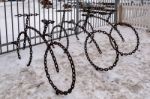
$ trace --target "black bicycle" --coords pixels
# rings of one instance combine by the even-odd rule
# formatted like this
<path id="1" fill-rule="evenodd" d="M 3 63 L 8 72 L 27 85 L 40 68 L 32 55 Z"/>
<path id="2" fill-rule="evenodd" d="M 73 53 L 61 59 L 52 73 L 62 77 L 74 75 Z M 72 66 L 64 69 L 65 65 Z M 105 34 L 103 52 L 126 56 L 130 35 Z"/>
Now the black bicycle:
<path id="1" fill-rule="evenodd" d="M 122 32 L 119 32 L 123 29 L 120 27 L 129 28 L 127 29 L 131 31 L 127 31 L 126 34 L 127 37 L 125 38 L 130 38 L 131 36 L 131 35 L 136 37 L 135 40 L 136 38 L 135 43 L 135 47 L 130 51 L 129 52 L 121 51 L 121 47 L 118 47 L 118 49 L 115 49 L 114 46 L 115 46 L 112 42 L 110 38 L 110 42 L 114 49 L 118 51 L 122 56 L 124 55 L 128 56 L 126 55 L 130 55 L 134 53 L 138 50 L 139 45 L 140 41 L 139 43 L 139 38 L 138 34 L 136 30 L 133 26 L 129 24 L 124 22 L 112 23 L 109 21 L 111 17 L 116 11 L 115 9 L 102 7 L 104 8 L 98 7 L 97 6 L 94 10 L 92 7 L 88 7 L 84 8 L 84 11 L 88 13 L 84 15 L 86 16 L 86 17 L 90 15 L 91 17 L 99 19 L 105 22 L 109 25 L 111 26 L 111 28 L 109 32 L 110 35 L 114 38 L 115 38 L 113 35 L 114 32 L 113 31 L 114 29 L 124 43 L 126 41 L 128 40 L 125 40 Z M 102 17 L 101 17 L 94 14 L 99 14 L 103 16 L 107 16 L 107 18 L 106 19 Z M 120 44 L 116 42 L 118 46 Z M 133 40 L 132 38 L 131 40 Z"/>
<path id="2" fill-rule="evenodd" d="M 27 48 L 26 47 L 26 41 L 28 41 L 30 50 L 30 56 L 29 61 L 27 65 L 28 66 L 30 66 L 32 59 L 32 52 L 33 54 L 32 47 L 30 37 L 28 35 L 28 31 L 30 32 L 31 30 L 35 32 L 33 33 L 36 33 L 41 37 L 45 44 L 46 44 L 47 48 L 45 52 L 44 59 L 44 64 L 46 76 L 47 77 L 49 82 L 55 90 L 56 92 L 56 94 L 61 94 L 66 95 L 72 91 L 75 85 L 76 78 L 75 69 L 74 63 L 70 54 L 67 47 L 66 47 L 59 42 L 57 42 L 52 39 L 52 35 L 46 34 L 46 30 L 47 30 L 49 24 L 53 24 L 55 22 L 52 20 L 47 20 L 45 19 L 41 21 L 44 23 L 44 28 L 43 33 L 42 33 L 33 27 L 29 26 L 28 26 L 30 18 L 30 16 L 36 16 L 39 14 L 19 14 L 15 16 L 22 17 L 26 17 L 26 23 L 25 28 L 23 32 L 19 33 L 17 40 L 17 41 L 11 43 L 14 44 L 17 46 L 17 50 L 18 58 L 21 59 L 20 52 L 19 53 L 20 45 L 20 38 L 22 34 L 24 36 L 23 43 L 23 49 Z M 64 54 L 66 54 L 70 63 L 70 64 L 72 71 L 72 82 L 70 88 L 66 91 L 59 90 L 54 84 L 50 77 L 50 75 L 48 70 L 47 61 L 47 56 L 49 51 L 51 55 L 56 69 L 57 73 L 59 72 L 59 68 L 58 63 L 52 48 L 51 47 L 55 48 L 53 47 L 56 46 L 57 46 L 61 48 L 64 52 Z M 68 45 L 69 43 L 68 36 L 66 33 L 67 43 Z M 49 44 L 49 40 L 46 39 L 46 37 L 50 38 L 50 42 Z M 63 29 L 61 30 L 65 30 L 61 27 L 59 27 Z M 54 28 L 57 27 L 56 25 Z M 53 34 L 52 32 L 51 34 Z"/>
<path id="3" fill-rule="evenodd" d="M 98 44 L 94 38 L 93 35 L 94 34 L 97 32 L 102 33 L 105 35 L 107 35 L 111 40 L 112 38 L 112 42 L 116 45 L 115 48 L 116 49 L 118 49 L 118 47 L 114 39 L 104 31 L 100 31 L 99 29 L 99 31 L 95 31 L 92 26 L 88 21 L 88 19 L 91 17 L 89 12 L 88 14 L 85 19 L 86 20 L 81 20 L 76 23 L 75 22 L 74 20 L 66 21 L 65 20 L 65 13 L 68 11 L 72 11 L 67 9 L 64 10 L 58 10 L 59 12 L 63 12 L 63 16 L 61 24 L 61 26 L 64 26 L 62 25 L 66 23 L 69 24 L 73 24 L 74 27 L 70 29 L 70 30 L 74 31 L 76 36 L 77 40 L 79 40 L 78 35 L 79 34 L 77 30 L 77 29 L 81 29 L 81 31 L 82 31 L 87 34 L 87 35 L 84 46 L 85 54 L 88 60 L 91 64 L 92 65 L 94 66 L 96 70 L 105 71 L 111 70 L 112 68 L 116 66 L 119 59 L 119 54 L 120 53 L 116 52 L 116 57 L 114 62 L 112 66 L 110 66 L 107 68 L 103 68 L 96 66 L 90 58 L 88 54 L 87 48 L 87 44 L 91 43 L 91 42 L 95 44 L 94 45 L 97 49 L 100 55 L 101 53 L 102 55 L 102 52 Z M 88 30 L 87 25 L 89 25 L 91 27 L 92 31 L 90 33 Z M 90 39 L 91 41 L 88 43 L 86 42 Z M 82 22 L 83 24 L 80 23 Z"/>

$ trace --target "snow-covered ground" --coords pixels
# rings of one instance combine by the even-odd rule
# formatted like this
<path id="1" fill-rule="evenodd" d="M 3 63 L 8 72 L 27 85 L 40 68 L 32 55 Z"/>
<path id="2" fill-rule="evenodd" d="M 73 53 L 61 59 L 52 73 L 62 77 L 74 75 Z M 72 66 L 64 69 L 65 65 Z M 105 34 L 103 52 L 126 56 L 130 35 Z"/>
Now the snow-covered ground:
<path id="1" fill-rule="evenodd" d="M 83 48 L 85 37 L 85 33 L 79 35 L 80 39 L 81 40 L 77 41 L 74 36 L 69 37 L 70 41 L 69 51 L 72 56 L 76 69 L 76 82 L 75 87 L 72 92 L 72 93 L 66 96 L 56 95 L 55 92 L 49 83 L 45 75 L 44 69 L 43 58 L 44 53 L 46 48 L 44 44 L 33 47 L 33 60 L 30 67 L 26 67 L 28 59 L 28 53 L 29 49 L 21 50 L 22 60 L 18 60 L 16 52 L 14 52 L 0 56 L 0 99 L 149 99 L 150 95 L 150 52 L 150 34 L 144 31 L 138 30 L 140 38 L 140 43 L 139 50 L 134 54 L 130 56 L 121 56 L 117 65 L 113 70 L 106 72 L 99 72 L 94 69 L 87 60 L 84 51 L 84 46 Z M 71 79 L 71 71 L 69 63 L 67 59 L 62 50 L 57 47 L 53 49 L 59 64 L 60 72 L 56 73 L 50 54 L 49 53 L 48 60 L 48 66 L 51 77 L 54 82 L 60 89 L 64 90 L 70 87 Z M 106 36 L 102 35 L 98 35 L 94 37 L 100 45 L 103 53 L 102 55 L 97 54 L 95 48 L 91 43 L 88 47 L 89 49 L 88 51 L 90 56 L 93 60 L 98 66 L 107 66 L 113 63 L 115 52 L 111 47 Z M 133 40 L 130 40 L 129 46 L 133 44 Z M 128 31 L 124 28 L 125 29 L 121 29 L 126 33 Z M 125 45 L 120 44 L 121 48 Z M 107 30 L 107 27 L 103 28 L 103 29 Z M 65 41 L 65 39 L 62 40 Z"/>

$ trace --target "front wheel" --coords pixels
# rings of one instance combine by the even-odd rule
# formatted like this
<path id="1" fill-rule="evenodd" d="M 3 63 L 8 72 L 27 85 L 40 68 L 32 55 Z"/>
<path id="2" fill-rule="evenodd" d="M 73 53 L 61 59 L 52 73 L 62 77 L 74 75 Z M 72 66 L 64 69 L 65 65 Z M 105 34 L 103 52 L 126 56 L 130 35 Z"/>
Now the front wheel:
<path id="1" fill-rule="evenodd" d="M 69 93 L 71 93 L 75 85 L 76 78 L 75 69 L 74 63 L 70 54 L 68 51 L 61 43 L 53 41 L 53 42 L 50 43 L 47 48 L 45 52 L 44 59 L 45 72 L 49 82 L 56 92 L 56 94 L 67 95 Z M 67 91 L 63 91 L 57 88 L 56 86 L 51 79 L 51 77 L 48 70 L 47 61 L 47 56 L 49 51 L 51 55 L 55 65 L 56 65 L 57 65 L 56 71 L 58 69 L 59 69 L 58 66 L 56 63 L 57 63 L 55 56 L 51 47 L 53 46 L 56 45 L 62 49 L 65 53 L 67 56 L 71 66 L 72 72 L 72 82 L 70 87 Z M 59 71 L 60 70 L 57 71 L 58 73 Z"/>

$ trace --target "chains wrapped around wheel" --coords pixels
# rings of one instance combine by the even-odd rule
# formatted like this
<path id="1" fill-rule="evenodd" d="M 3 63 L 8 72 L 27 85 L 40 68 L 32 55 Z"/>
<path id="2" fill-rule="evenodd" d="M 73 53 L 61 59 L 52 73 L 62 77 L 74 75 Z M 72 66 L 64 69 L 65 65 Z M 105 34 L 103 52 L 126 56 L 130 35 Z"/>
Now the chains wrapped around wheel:
<path id="1" fill-rule="evenodd" d="M 69 47 L 69 38 L 67 33 L 65 29 L 60 25 L 57 25 L 53 27 L 51 33 L 50 32 L 51 42 L 53 41 L 52 36 L 54 33 L 55 28 L 58 28 L 59 27 L 61 32 L 57 32 L 60 33 L 59 36 L 59 41 L 62 37 L 61 38 L 62 34 L 62 31 L 64 31 L 66 38 L 67 42 L 66 49 L 70 48 Z"/>
<path id="2" fill-rule="evenodd" d="M 84 46 L 85 54 L 87 58 L 87 59 L 94 68 L 98 71 L 106 71 L 111 70 L 116 66 L 118 61 L 119 61 L 119 53 L 116 51 L 116 55 L 115 60 L 113 63 L 113 65 L 108 67 L 109 68 L 102 68 L 98 66 L 95 64 L 94 63 L 91 59 L 90 60 L 89 54 L 87 50 L 87 43 L 88 45 L 87 40 L 88 42 L 89 38 L 94 39 L 94 38 L 90 36 L 92 35 L 88 35 L 86 38 Z M 118 47 L 115 40 L 114 41 L 114 37 L 113 39 L 110 34 L 106 33 L 105 31 L 97 30 L 98 31 L 94 31 L 93 33 L 97 33 L 96 32 L 105 34 L 106 35 L 109 37 L 109 40 L 110 38 L 115 48 L 116 49 L 118 49 Z"/>
<path id="3" fill-rule="evenodd" d="M 51 42 L 47 47 L 47 48 L 45 52 L 44 59 L 44 63 L 46 75 L 48 79 L 49 82 L 56 92 L 56 94 L 67 95 L 69 93 L 71 93 L 75 85 L 76 77 L 75 68 L 74 63 L 70 54 L 66 48 L 60 43 L 55 41 Z M 50 75 L 48 71 L 47 62 L 47 56 L 49 51 L 51 55 L 54 62 L 54 64 L 58 64 L 57 63 L 55 56 L 51 47 L 54 45 L 56 45 L 63 49 L 68 58 L 68 59 L 70 62 L 71 67 L 72 71 L 72 81 L 71 86 L 67 91 L 63 91 L 57 88 L 56 86 L 51 79 Z"/>
<path id="4" fill-rule="evenodd" d="M 110 42 L 113 48 L 119 53 L 120 53 L 121 56 L 126 55 L 124 56 L 131 55 L 137 51 L 140 43 L 139 38 L 138 32 L 136 30 L 133 26 L 127 23 L 117 23 L 113 26 L 115 26 L 118 31 L 119 31 L 117 28 L 117 26 L 120 26 L 118 25 L 127 27 L 131 28 L 131 31 L 132 29 L 135 34 L 136 38 L 136 45 L 134 49 L 132 51 L 128 52 L 121 52 L 118 47 L 116 50 L 114 43 L 113 45 L 112 39 L 110 39 Z M 112 34 L 113 28 L 111 28 L 110 33 L 111 36 Z"/>
<path id="5" fill-rule="evenodd" d="M 19 50 L 20 49 L 20 37 L 21 37 L 21 35 L 24 35 L 25 38 L 24 39 L 26 39 L 28 42 L 29 43 L 29 49 L 30 49 L 30 57 L 29 57 L 29 61 L 28 63 L 27 66 L 30 66 L 32 60 L 32 53 L 34 52 L 32 51 L 32 45 L 31 45 L 31 41 L 27 34 L 24 32 L 19 33 L 18 38 L 17 38 L 16 46 L 17 46 L 17 54 L 18 54 L 18 58 L 21 59 L 20 51 Z M 25 40 L 24 40 L 25 41 Z M 25 43 L 25 42 L 24 42 Z M 24 44 L 23 45 L 24 45 Z"/>

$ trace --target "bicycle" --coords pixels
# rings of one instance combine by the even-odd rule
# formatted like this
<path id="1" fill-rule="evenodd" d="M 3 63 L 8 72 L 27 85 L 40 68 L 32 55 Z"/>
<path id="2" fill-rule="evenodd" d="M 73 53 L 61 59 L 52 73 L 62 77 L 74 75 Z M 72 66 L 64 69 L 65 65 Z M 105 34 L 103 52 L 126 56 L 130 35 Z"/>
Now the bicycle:
<path id="1" fill-rule="evenodd" d="M 30 66 L 32 59 L 32 52 L 33 54 L 32 48 L 31 41 L 28 35 L 27 36 L 27 32 L 28 30 L 32 30 L 36 33 L 42 38 L 44 42 L 47 46 L 47 48 L 44 55 L 44 64 L 46 76 L 49 82 L 56 92 L 56 94 L 59 94 L 66 95 L 72 91 L 75 85 L 76 78 L 75 67 L 71 56 L 67 48 L 68 47 L 65 47 L 60 43 L 52 40 L 52 35 L 50 35 L 46 34 L 46 30 L 47 30 L 49 24 L 53 24 L 54 22 L 53 20 L 49 20 L 43 19 L 42 22 L 44 23 L 44 27 L 43 34 L 39 31 L 33 27 L 29 26 L 28 26 L 30 18 L 30 16 L 36 16 L 39 14 L 19 14 L 15 16 L 21 17 L 23 17 L 21 16 L 26 17 L 26 23 L 25 28 L 23 32 L 19 33 L 17 40 L 17 41 L 11 43 L 14 44 L 17 46 L 17 50 L 18 58 L 21 59 L 20 52 L 19 54 L 20 43 L 20 39 L 21 35 L 24 35 L 23 49 L 27 48 L 26 47 L 26 40 L 28 40 L 30 50 L 30 54 L 29 61 L 27 65 L 28 66 Z M 72 80 L 71 87 L 66 91 L 59 90 L 54 84 L 50 77 L 50 75 L 48 71 L 47 62 L 47 57 L 48 51 L 49 51 L 51 55 L 54 62 L 55 68 L 58 74 L 59 70 L 59 69 L 57 61 L 53 51 L 51 47 L 52 46 L 53 48 L 55 44 L 56 45 L 60 47 L 64 52 L 67 56 L 69 61 L 70 61 L 70 63 L 72 71 Z M 50 37 L 51 39 L 49 44 L 45 37 Z M 66 37 L 69 45 L 69 43 L 68 36 L 66 33 Z"/>
<path id="2" fill-rule="evenodd" d="M 100 68 L 94 64 L 90 58 L 89 57 L 87 50 L 87 42 L 90 37 L 91 41 L 89 43 L 93 42 L 95 45 L 100 55 L 101 53 L 102 55 L 102 52 L 100 48 L 99 47 L 99 46 L 93 37 L 93 35 L 95 32 L 98 32 L 93 29 L 93 28 L 91 24 L 91 23 L 88 22 L 88 19 L 91 17 L 89 13 L 88 12 L 88 17 L 87 15 L 85 20 L 79 20 L 76 24 L 74 20 L 66 21 L 65 20 L 65 13 L 68 11 L 72 11 L 70 10 L 58 10 L 59 12 L 63 12 L 62 22 L 60 23 L 62 27 L 63 25 L 63 24 L 67 23 L 68 24 L 72 24 L 76 27 L 73 29 L 69 29 L 76 32 L 75 33 L 77 40 L 79 40 L 78 36 L 76 35 L 78 35 L 77 28 L 80 28 L 83 32 L 87 34 L 87 36 L 85 42 L 84 48 L 85 52 L 85 54 L 88 60 L 91 64 L 92 65 L 94 66 L 96 70 L 103 71 L 107 71 L 112 69 L 114 69 L 112 68 L 116 66 L 119 59 L 119 54 L 120 53 L 116 52 L 116 57 L 114 62 L 112 66 L 110 66 L 107 68 Z M 118 47 L 114 39 L 109 35 L 107 35 L 109 38 L 113 40 L 112 42 L 116 45 L 115 48 L 116 49 L 118 49 Z M 87 24 L 89 24 L 91 26 L 92 30 L 92 32 L 87 31 Z M 104 31 L 98 31 L 99 32 L 101 32 L 106 35 L 107 33 Z M 83 22 L 83 25 L 79 23 Z"/>
<path id="3" fill-rule="evenodd" d="M 86 38 L 85 44 L 84 49 L 85 47 L 85 53 L 88 60 L 91 64 L 91 65 L 95 67 L 96 70 L 105 71 L 111 70 L 114 66 L 115 67 L 119 59 L 119 53 L 121 56 L 126 55 L 130 55 L 134 53 L 136 53 L 134 52 L 138 49 L 139 43 L 139 38 L 136 30 L 130 25 L 126 23 L 118 23 L 114 25 L 113 23 L 109 22 L 109 20 L 111 16 L 116 10 L 108 9 L 107 9 L 103 6 L 104 7 L 99 7 L 98 9 L 101 10 L 105 10 L 100 12 L 94 11 L 93 7 L 89 7 L 89 6 L 82 9 L 84 10 L 80 10 L 85 12 L 88 14 L 82 14 L 82 16 L 86 16 L 85 20 L 81 20 L 85 23 L 83 25 L 79 25 L 80 21 L 76 23 L 73 20 L 69 21 L 62 21 L 67 23 L 70 24 L 70 23 L 75 25 L 75 29 L 74 29 L 76 36 L 76 37 L 79 41 L 78 37 L 78 33 L 76 31 L 77 28 L 80 28 L 89 35 Z M 115 61 L 112 66 L 111 66 L 108 68 L 100 68 L 93 63 L 91 59 L 90 59 L 88 54 L 87 51 L 87 42 L 89 38 L 93 38 L 95 33 L 97 32 L 101 32 L 109 37 L 109 39 L 110 43 L 114 50 L 115 48 L 116 52 L 116 56 Z M 137 40 L 137 44 L 135 48 L 135 49 L 130 52 L 127 53 L 119 51 L 119 48 L 115 40 L 112 36 L 112 30 L 114 29 L 118 34 L 122 41 L 124 42 L 124 38 L 123 37 L 119 30 L 117 29 L 116 25 L 121 25 L 119 24 L 124 25 L 131 28 L 134 32 L 136 36 Z M 89 32 L 85 31 L 86 29 L 86 24 L 88 23 L 88 19 L 91 17 L 93 17 L 98 18 L 106 22 L 110 25 L 111 25 L 111 28 L 110 33 L 105 32 L 107 31 L 95 30 L 93 28 L 92 32 L 88 33 Z M 103 17 L 98 17 L 93 14 L 98 13 L 102 15 L 108 15 L 107 19 L 101 18 Z M 101 55 L 101 53 L 102 53 L 97 43 L 95 43 L 96 47 Z M 91 39 L 91 40 L 97 42 L 93 39 Z M 96 9 L 97 11 L 97 7 Z"/>
<path id="4" fill-rule="evenodd" d="M 123 42 L 125 42 L 124 38 L 121 33 L 119 29 L 118 30 L 118 26 L 123 26 L 132 30 L 132 33 L 135 35 L 136 39 L 136 45 L 133 50 L 132 50 L 128 52 L 124 52 L 119 50 L 121 48 L 115 49 L 113 44 L 111 40 L 110 38 L 110 42 L 114 49 L 118 51 L 119 52 L 121 56 L 126 55 L 124 56 L 131 55 L 137 51 L 139 46 L 140 41 L 139 43 L 139 37 L 137 32 L 135 28 L 129 24 L 124 22 L 119 22 L 114 24 L 109 21 L 110 18 L 112 14 L 113 14 L 117 11 L 115 9 L 111 9 L 103 8 L 103 9 L 102 11 L 94 11 L 98 9 L 100 10 L 101 8 L 102 7 L 95 9 L 90 8 L 92 7 L 87 7 L 85 11 L 86 11 L 91 14 L 91 17 L 97 18 L 105 22 L 111 26 L 111 28 L 109 32 L 110 35 L 113 36 L 112 34 L 114 29 L 118 34 L 120 38 L 121 38 Z M 101 15 L 108 15 L 107 19 L 105 19 L 101 17 L 95 15 L 93 15 L 97 13 Z M 88 14 L 85 14 L 85 16 L 88 16 Z"/>

